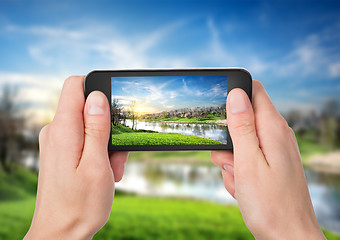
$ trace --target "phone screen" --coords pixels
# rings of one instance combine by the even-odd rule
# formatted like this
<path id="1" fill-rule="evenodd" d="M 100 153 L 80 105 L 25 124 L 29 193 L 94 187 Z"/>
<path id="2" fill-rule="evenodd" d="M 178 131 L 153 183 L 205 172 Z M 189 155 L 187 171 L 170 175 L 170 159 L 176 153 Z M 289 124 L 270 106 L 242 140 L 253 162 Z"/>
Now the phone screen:
<path id="1" fill-rule="evenodd" d="M 227 144 L 226 104 L 227 92 L 227 76 L 145 76 L 141 77 L 111 77 L 111 95 L 112 145 L 120 146 L 129 145 L 210 145 Z"/>

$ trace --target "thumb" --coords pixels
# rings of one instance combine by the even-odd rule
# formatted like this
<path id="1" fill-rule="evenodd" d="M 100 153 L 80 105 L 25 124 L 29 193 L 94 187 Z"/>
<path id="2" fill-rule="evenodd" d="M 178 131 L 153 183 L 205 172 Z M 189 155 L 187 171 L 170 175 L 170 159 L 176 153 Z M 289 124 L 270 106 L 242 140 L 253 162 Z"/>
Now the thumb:
<path id="1" fill-rule="evenodd" d="M 82 159 L 81 161 L 85 163 L 87 160 L 93 164 L 96 159 L 101 158 L 108 158 L 108 152 L 107 148 L 110 132 L 110 111 L 109 104 L 107 98 L 103 93 L 98 91 L 93 91 L 88 97 L 86 101 L 84 112 L 84 127 L 85 135 L 83 153 Z M 97 165 L 98 164 L 109 164 L 109 160 L 106 161 L 95 161 Z"/>
<path id="2" fill-rule="evenodd" d="M 248 165 L 251 169 L 254 165 L 254 161 L 258 158 L 255 157 L 260 153 L 259 142 L 258 138 L 256 134 L 255 122 L 253 109 L 250 101 L 246 93 L 241 89 L 234 89 L 228 94 L 227 101 L 227 114 L 228 128 L 233 142 L 234 156 L 235 167 L 235 171 L 241 167 L 243 169 L 248 167 Z"/>

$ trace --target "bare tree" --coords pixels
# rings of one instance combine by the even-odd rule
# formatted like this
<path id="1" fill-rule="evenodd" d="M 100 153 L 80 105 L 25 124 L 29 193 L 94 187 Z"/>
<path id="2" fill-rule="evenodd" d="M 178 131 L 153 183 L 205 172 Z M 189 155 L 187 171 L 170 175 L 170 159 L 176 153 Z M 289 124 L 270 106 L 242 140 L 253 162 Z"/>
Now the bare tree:
<path id="1" fill-rule="evenodd" d="M 132 129 L 135 129 L 135 127 L 137 119 L 136 105 L 136 101 L 135 100 L 131 100 L 129 106 L 129 111 L 132 121 Z"/>
<path id="2" fill-rule="evenodd" d="M 22 117 L 18 116 L 17 105 L 15 101 L 16 97 L 16 90 L 12 87 L 8 85 L 4 85 L 0 97 L 0 163 L 3 169 L 7 172 L 11 171 L 10 163 L 14 161 L 18 161 L 21 159 L 20 154 L 22 152 L 22 148 L 25 142 L 24 139 L 24 120 Z"/>
<path id="3" fill-rule="evenodd" d="M 119 124 L 120 122 L 121 115 L 122 109 L 122 107 L 118 100 L 119 99 L 113 99 L 112 101 L 111 108 L 111 112 L 112 124 L 115 126 Z"/>
<path id="4" fill-rule="evenodd" d="M 221 106 L 221 110 L 220 115 L 221 119 L 226 119 L 226 105 L 224 102 Z"/>

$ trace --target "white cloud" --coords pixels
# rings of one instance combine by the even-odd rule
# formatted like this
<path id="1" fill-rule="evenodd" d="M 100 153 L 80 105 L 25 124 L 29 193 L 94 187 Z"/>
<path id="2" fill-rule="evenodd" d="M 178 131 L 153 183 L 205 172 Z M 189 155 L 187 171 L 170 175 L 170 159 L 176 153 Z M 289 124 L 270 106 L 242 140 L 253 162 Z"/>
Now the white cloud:
<path id="1" fill-rule="evenodd" d="M 33 59 L 34 59 L 40 63 L 44 65 L 49 66 L 52 64 L 52 58 L 44 54 L 44 52 L 42 52 L 42 48 L 38 47 L 35 46 L 35 47 L 32 46 L 28 48 L 29 53 Z"/>
<path id="2" fill-rule="evenodd" d="M 202 28 L 210 39 L 205 45 L 190 52 L 176 52 L 166 55 L 156 55 L 155 51 L 158 47 L 166 49 L 168 40 L 175 34 L 180 34 L 183 27 L 189 22 L 184 19 L 161 27 L 153 31 L 145 32 L 135 36 L 124 34 L 115 28 L 101 23 L 90 26 L 83 24 L 76 27 L 60 26 L 56 27 L 48 26 L 36 26 L 24 27 L 9 25 L 6 31 L 27 36 L 35 36 L 34 41 L 28 43 L 27 52 L 36 63 L 55 69 L 56 73 L 87 71 L 94 67 L 107 68 L 111 69 L 116 68 L 173 67 L 206 66 L 246 66 L 253 75 L 265 78 L 267 76 L 284 78 L 296 81 L 313 78 L 317 75 L 322 76 L 326 80 L 340 77 L 340 62 L 339 49 L 330 49 L 326 39 L 333 38 L 322 33 L 307 36 L 295 45 L 292 49 L 288 49 L 286 53 L 266 58 L 265 53 L 259 51 L 251 44 L 245 47 L 249 50 L 246 58 L 230 45 L 228 41 L 224 41 L 222 34 L 212 19 L 207 19 L 206 28 Z M 7 82 L 27 87 L 26 97 L 21 101 L 43 102 L 48 94 L 38 94 L 39 91 L 54 92 L 60 90 L 66 75 L 37 75 L 0 72 L 0 85 Z M 151 97 L 146 101 L 166 101 L 165 98 L 173 98 L 181 93 L 201 95 L 206 94 L 189 88 L 184 81 L 181 90 L 177 92 L 166 92 L 162 86 L 146 85 Z M 327 34 L 333 34 L 338 31 L 327 31 Z M 304 95 L 308 96 L 308 90 Z"/>
<path id="3" fill-rule="evenodd" d="M 23 74 L 4 72 L 0 72 L 0 86 L 7 85 L 13 86 L 18 90 L 16 94 L 16 101 L 20 109 L 21 114 L 25 115 L 30 123 L 46 123 L 52 120 L 54 113 L 56 109 L 59 93 L 61 90 L 64 78 L 55 76 L 41 75 Z"/>
<path id="4" fill-rule="evenodd" d="M 37 35 L 41 36 L 45 38 L 59 38 L 61 37 L 69 39 L 79 39 L 85 37 L 84 32 L 77 30 L 72 30 L 61 27 L 41 26 L 42 25 L 35 26 L 23 27 L 16 25 L 9 25 L 4 28 L 8 31 L 13 32 L 19 32 L 21 33 L 33 35 Z"/>
<path id="5" fill-rule="evenodd" d="M 65 76 L 46 75 L 32 74 L 17 73 L 9 72 L 0 72 L 0 83 L 1 85 L 5 84 L 9 84 L 19 86 L 17 87 L 25 86 L 29 86 L 44 89 L 52 90 L 61 89 L 61 87 L 65 78 Z"/>
<path id="6" fill-rule="evenodd" d="M 150 52 L 165 40 L 190 21 L 182 19 L 175 22 L 170 23 L 150 32 L 144 32 L 136 36 L 127 36 L 111 26 L 100 23 L 83 24 L 76 27 L 71 28 L 67 26 L 35 26 L 23 27 L 15 25 L 9 25 L 4 29 L 13 34 L 21 34 L 36 37 L 35 41 L 31 42 L 27 47 L 27 51 L 34 61 L 47 66 L 52 66 L 65 69 L 64 61 L 68 58 L 75 61 L 70 67 L 74 67 L 76 64 L 85 65 L 90 61 L 95 59 L 98 66 L 103 66 L 100 68 L 125 68 L 129 69 L 134 68 L 157 67 L 178 67 L 188 63 L 181 58 L 175 56 L 168 58 L 150 56 Z M 63 56 L 62 61 L 58 56 Z"/>
<path id="7" fill-rule="evenodd" d="M 329 67 L 330 75 L 335 78 L 338 77 L 340 77 L 340 61 L 338 62 L 336 62 L 329 65 Z"/>
<path id="8" fill-rule="evenodd" d="M 330 80 L 340 76 L 340 56 L 338 53 L 339 49 L 335 52 L 334 46 L 330 46 L 328 42 L 329 36 L 325 36 L 322 34 L 313 34 L 308 36 L 297 44 L 295 48 L 288 52 L 285 57 L 272 62 L 269 66 L 273 73 L 275 70 L 277 75 L 287 77 L 291 77 L 303 79 L 308 79 L 308 81 L 312 81 L 318 77 L 322 77 L 323 80 Z"/>
<path id="9" fill-rule="evenodd" d="M 178 93 L 174 91 L 170 91 L 169 97 L 172 99 L 177 97 L 178 95 Z"/>
<path id="10" fill-rule="evenodd" d="M 237 65 L 238 60 L 237 62 L 235 55 L 228 51 L 227 50 L 226 45 L 221 42 L 220 37 L 220 33 L 218 29 L 216 27 L 213 20 L 212 19 L 208 19 L 207 24 L 211 39 L 210 42 L 210 46 L 208 50 L 203 53 L 204 57 L 203 59 L 205 59 L 210 62 L 217 63 L 219 67 L 221 64 L 225 66 L 233 66 Z"/>

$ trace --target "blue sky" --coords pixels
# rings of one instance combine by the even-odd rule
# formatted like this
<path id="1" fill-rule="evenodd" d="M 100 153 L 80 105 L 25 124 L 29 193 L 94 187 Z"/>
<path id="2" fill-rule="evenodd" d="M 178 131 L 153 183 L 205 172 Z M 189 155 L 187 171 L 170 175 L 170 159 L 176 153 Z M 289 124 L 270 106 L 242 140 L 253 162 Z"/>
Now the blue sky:
<path id="1" fill-rule="evenodd" d="M 336 1 L 197 1 L 190 0 L 176 1 L 62 1 L 42 1 L 2 0 L 0 4 L 0 85 L 7 83 L 20 86 L 20 100 L 30 106 L 33 114 L 43 115 L 53 112 L 51 98 L 57 95 L 65 78 L 70 75 L 86 73 L 94 69 L 188 67 L 246 67 L 255 79 L 262 81 L 278 109 L 283 112 L 296 108 L 305 111 L 312 109 L 320 109 L 323 102 L 330 98 L 340 99 L 340 3 Z"/>
<path id="2" fill-rule="evenodd" d="M 124 109 L 128 110 L 131 101 L 136 101 L 136 110 L 142 114 L 149 113 L 158 113 L 162 111 L 176 110 L 192 107 L 200 107 L 221 106 L 226 103 L 227 91 L 227 76 L 163 76 L 161 77 L 111 77 L 111 89 L 112 99 L 117 99 Z"/>

